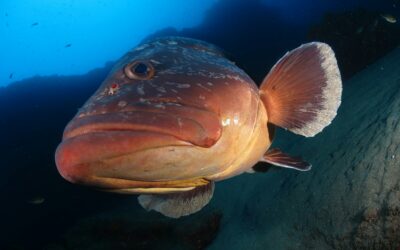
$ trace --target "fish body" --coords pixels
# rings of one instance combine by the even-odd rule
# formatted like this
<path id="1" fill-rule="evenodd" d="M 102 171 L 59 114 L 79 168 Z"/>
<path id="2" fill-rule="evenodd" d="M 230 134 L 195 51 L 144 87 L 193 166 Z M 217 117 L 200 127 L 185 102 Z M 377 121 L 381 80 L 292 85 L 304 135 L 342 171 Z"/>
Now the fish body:
<path id="1" fill-rule="evenodd" d="M 386 21 L 393 24 L 397 22 L 397 18 L 394 16 L 390 14 L 382 14 L 381 17 Z"/>
<path id="2" fill-rule="evenodd" d="M 28 203 L 34 205 L 39 205 L 44 203 L 45 199 L 44 197 L 39 196 L 36 196 L 32 197 L 33 198 L 27 200 Z"/>
<path id="3" fill-rule="evenodd" d="M 249 76 L 226 57 L 220 48 L 202 41 L 179 37 L 164 37 L 143 43 L 122 57 L 98 89 L 83 106 L 65 128 L 63 139 L 56 152 L 56 164 L 61 175 L 69 181 L 119 193 L 141 194 L 139 201 L 144 208 L 156 210 L 170 217 L 178 217 L 198 211 L 211 200 L 215 181 L 223 180 L 250 170 L 260 160 L 305 171 L 311 166 L 300 159 L 292 158 L 279 150 L 267 151 L 272 142 L 274 126 L 277 125 L 306 136 L 312 136 L 322 130 L 333 118 L 340 103 L 341 87 L 339 72 L 330 48 L 320 43 L 308 44 L 286 55 L 270 72 L 259 89 Z M 298 74 L 303 75 L 298 81 L 300 86 L 293 85 Z M 331 88 L 332 98 L 325 93 L 327 88 Z M 310 57 L 310 62 L 303 63 L 304 57 Z M 288 95 L 287 89 L 292 89 L 293 95 Z M 293 75 L 285 74 L 286 67 Z"/>

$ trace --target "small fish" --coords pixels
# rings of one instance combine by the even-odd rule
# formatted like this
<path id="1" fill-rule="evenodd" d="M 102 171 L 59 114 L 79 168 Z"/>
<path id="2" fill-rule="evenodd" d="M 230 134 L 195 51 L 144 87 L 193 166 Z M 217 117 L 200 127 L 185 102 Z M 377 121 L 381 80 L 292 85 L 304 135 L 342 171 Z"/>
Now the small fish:
<path id="1" fill-rule="evenodd" d="M 72 46 L 73 45 L 69 43 L 70 44 L 67 44 L 63 47 L 68 48 Z"/>
<path id="2" fill-rule="evenodd" d="M 13 75 L 13 73 L 10 73 L 9 75 L 9 79 L 12 79 Z"/>
<path id="3" fill-rule="evenodd" d="M 31 24 L 31 28 L 32 27 L 39 25 L 39 23 L 37 22 L 35 22 Z"/>
<path id="4" fill-rule="evenodd" d="M 382 14 L 381 17 L 388 22 L 393 24 L 397 22 L 397 21 L 396 17 L 390 14 Z"/>
<path id="5" fill-rule="evenodd" d="M 259 88 L 245 72 L 225 57 L 223 52 L 215 46 L 202 41 L 180 37 L 164 37 L 145 42 L 123 56 L 116 64 L 102 84 L 65 128 L 62 141 L 56 150 L 55 159 L 59 173 L 69 182 L 91 186 L 104 191 L 139 195 L 138 200 L 141 206 L 148 210 L 155 210 L 168 217 L 177 218 L 197 212 L 205 206 L 212 198 L 216 182 L 247 172 L 259 171 L 252 168 L 257 162 L 265 162 L 275 166 L 303 171 L 311 170 L 311 165 L 300 158 L 291 156 L 276 148 L 269 149 L 273 141 L 275 125 L 300 135 L 311 137 L 322 131 L 334 118 L 341 101 L 342 86 L 340 74 L 334 52 L 327 44 L 318 42 L 307 43 L 285 54 L 268 73 Z"/>
<path id="6" fill-rule="evenodd" d="M 44 197 L 40 196 L 35 196 L 27 200 L 28 203 L 34 205 L 39 205 L 43 203 L 44 203 L 45 199 Z"/>

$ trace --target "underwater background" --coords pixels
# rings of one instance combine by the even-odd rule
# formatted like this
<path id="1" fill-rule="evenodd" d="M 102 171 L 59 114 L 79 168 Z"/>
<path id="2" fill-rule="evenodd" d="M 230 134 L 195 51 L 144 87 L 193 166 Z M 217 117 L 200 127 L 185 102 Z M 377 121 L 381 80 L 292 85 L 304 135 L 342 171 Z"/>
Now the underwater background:
<path id="1" fill-rule="evenodd" d="M 0 249 L 324 249 L 400 249 L 400 79 L 400 29 L 397 19 L 400 13 L 400 0 L 359 1 L 265 0 L 175 0 L 144 1 L 0 0 L 0 166 L 1 218 Z M 199 213 L 178 219 L 167 218 L 155 212 L 147 212 L 138 205 L 136 196 L 107 193 L 68 183 L 58 174 L 54 160 L 54 153 L 66 124 L 103 81 L 113 65 L 122 55 L 145 39 L 169 35 L 189 37 L 206 41 L 221 47 L 258 85 L 282 54 L 306 42 L 319 41 L 328 43 L 335 51 L 343 81 L 343 99 L 336 118 L 323 132 L 312 138 L 303 138 L 278 129 L 274 145 L 312 162 L 314 168 L 308 172 L 299 172 L 267 166 L 265 173 L 245 174 L 218 183 L 212 201 Z"/>

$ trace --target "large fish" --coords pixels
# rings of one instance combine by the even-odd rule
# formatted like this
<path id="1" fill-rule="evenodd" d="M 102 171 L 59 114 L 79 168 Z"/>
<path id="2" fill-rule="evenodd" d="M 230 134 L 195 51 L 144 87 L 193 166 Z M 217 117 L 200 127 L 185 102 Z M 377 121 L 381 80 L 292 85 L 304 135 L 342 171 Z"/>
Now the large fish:
<path id="1" fill-rule="evenodd" d="M 56 152 L 56 164 L 61 175 L 70 182 L 92 186 L 102 190 L 122 193 L 139 194 L 139 203 L 148 210 L 153 209 L 167 216 L 175 218 L 197 212 L 209 202 L 213 194 L 215 181 L 223 180 L 252 170 L 252 166 L 260 160 L 281 167 L 292 168 L 305 171 L 310 169 L 311 165 L 299 158 L 292 157 L 277 149 L 268 149 L 272 143 L 275 125 L 301 135 L 309 137 L 318 133 L 333 120 L 341 101 L 342 84 L 334 53 L 327 44 L 316 42 L 305 44 L 283 56 L 271 70 L 262 83 L 259 89 L 249 76 L 224 56 L 223 52 L 215 46 L 198 40 L 179 37 L 163 37 L 143 43 L 122 57 L 99 88 L 82 107 L 65 129 L 63 139 Z"/>

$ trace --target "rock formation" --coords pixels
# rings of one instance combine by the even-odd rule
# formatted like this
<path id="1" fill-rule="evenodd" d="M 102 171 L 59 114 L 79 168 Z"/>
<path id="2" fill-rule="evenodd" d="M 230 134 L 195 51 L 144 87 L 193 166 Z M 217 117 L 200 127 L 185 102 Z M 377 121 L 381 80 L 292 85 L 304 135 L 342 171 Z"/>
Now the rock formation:
<path id="1" fill-rule="evenodd" d="M 222 245 L 229 245 L 231 249 L 398 249 L 400 244 L 400 64 L 400 48 L 355 76 L 345 84 L 343 99 L 338 115 L 330 126 L 314 138 L 307 139 L 281 131 L 277 134 L 274 146 L 282 148 L 295 155 L 300 155 L 314 165 L 310 172 L 297 172 L 284 169 L 274 169 L 267 172 L 238 177 L 216 185 L 216 193 L 213 200 L 224 213 L 220 234 L 210 249 L 221 249 Z M 235 194 L 230 196 L 225 195 L 228 191 Z"/>
<path id="2" fill-rule="evenodd" d="M 400 27 L 395 23 L 390 23 L 381 16 L 383 13 L 360 9 L 336 13 L 326 13 L 320 23 L 312 26 L 308 32 L 308 39 L 322 41 L 331 45 L 334 49 L 339 59 L 339 64 L 341 68 L 344 79 L 347 79 L 367 66 L 388 53 L 396 47 L 400 42 Z"/>

